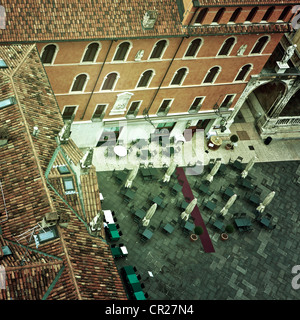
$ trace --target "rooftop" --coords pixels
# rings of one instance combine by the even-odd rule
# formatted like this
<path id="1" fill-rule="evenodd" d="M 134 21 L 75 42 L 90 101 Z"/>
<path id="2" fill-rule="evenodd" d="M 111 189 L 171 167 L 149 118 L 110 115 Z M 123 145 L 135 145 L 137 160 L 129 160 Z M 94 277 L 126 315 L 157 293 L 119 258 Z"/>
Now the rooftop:
<path id="1" fill-rule="evenodd" d="M 1 254 L 0 261 L 6 270 L 7 278 L 6 289 L 0 291 L 0 299 L 127 299 L 103 231 L 95 235 L 89 231 L 89 224 L 97 215 L 101 209 L 96 173 L 94 166 L 82 168 L 80 162 L 84 155 L 70 138 L 60 142 L 57 136 L 64 126 L 60 112 L 35 45 L 11 45 L 0 47 L 0 55 L 8 67 L 0 70 L 0 100 L 13 98 L 12 103 L 1 108 L 0 113 L 1 125 L 7 141 L 0 146 L 1 158 L 0 180 L 1 184 L 0 210 L 1 246 L 6 248 L 11 254 Z M 71 170 L 69 176 L 74 184 L 74 192 L 68 193 L 62 188 L 64 175 L 59 173 L 57 166 L 67 166 Z M 33 131 L 36 126 L 39 134 L 34 135 Z"/>

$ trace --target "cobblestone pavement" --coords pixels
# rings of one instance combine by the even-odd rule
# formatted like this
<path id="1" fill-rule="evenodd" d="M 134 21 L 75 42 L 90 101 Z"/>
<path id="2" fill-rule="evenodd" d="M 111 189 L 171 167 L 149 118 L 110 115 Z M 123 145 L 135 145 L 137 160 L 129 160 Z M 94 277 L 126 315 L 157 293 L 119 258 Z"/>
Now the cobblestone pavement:
<path id="1" fill-rule="evenodd" d="M 159 177 L 156 181 L 144 181 L 139 172 L 133 183 L 137 190 L 134 200 L 129 205 L 124 202 L 120 190 L 122 186 L 117 183 L 114 172 L 98 172 L 98 182 L 105 199 L 102 203 L 103 209 L 114 210 L 123 235 L 119 241 L 128 247 L 129 256 L 115 261 L 118 269 L 125 265 L 132 265 L 136 267 L 150 299 L 157 300 L 211 300 L 230 299 L 252 300 L 273 299 L 290 300 L 299 299 L 300 291 L 292 288 L 291 281 L 294 276 L 291 271 L 294 265 L 300 264 L 299 244 L 300 240 L 300 202 L 299 198 L 300 186 L 297 182 L 300 165 L 300 161 L 256 163 L 250 173 L 261 194 L 261 201 L 272 191 L 276 192 L 274 199 L 266 208 L 264 214 L 271 214 L 276 228 L 270 232 L 254 221 L 254 212 L 256 207 L 247 200 L 249 193 L 237 184 L 240 173 L 227 163 L 225 175 L 217 173 L 208 188 L 214 193 L 210 197 L 217 198 L 217 207 L 211 215 L 203 206 L 209 196 L 199 195 L 195 190 L 195 182 L 202 182 L 210 171 L 207 165 L 201 175 L 187 177 L 198 203 L 201 214 L 214 245 L 215 253 L 204 253 L 201 241 L 191 242 L 188 236 L 184 235 L 178 222 L 173 233 L 167 236 L 162 230 L 162 226 L 173 219 L 179 219 L 181 211 L 176 204 L 184 199 L 182 194 L 172 195 L 170 187 L 178 181 L 174 176 L 166 186 L 160 182 L 166 169 L 158 169 Z M 221 241 L 219 232 L 213 228 L 212 223 L 226 202 L 222 198 L 222 189 L 230 184 L 234 184 L 238 198 L 225 217 L 225 224 L 233 224 L 233 214 L 244 212 L 252 219 L 253 231 L 248 233 L 241 233 L 237 230 L 230 234 L 228 241 Z M 146 243 L 141 243 L 138 231 L 138 224 L 134 222 L 130 210 L 131 204 L 136 209 L 144 206 L 150 207 L 149 197 L 164 191 L 168 205 L 164 210 L 158 209 L 149 223 L 156 228 L 153 237 Z M 148 277 L 148 271 L 153 272 L 153 277 Z"/>

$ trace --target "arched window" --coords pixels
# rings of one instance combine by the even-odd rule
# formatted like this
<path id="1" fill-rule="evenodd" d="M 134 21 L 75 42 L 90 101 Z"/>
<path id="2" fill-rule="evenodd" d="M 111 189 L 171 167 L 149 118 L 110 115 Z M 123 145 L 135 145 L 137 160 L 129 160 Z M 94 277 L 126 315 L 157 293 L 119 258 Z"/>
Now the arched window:
<path id="1" fill-rule="evenodd" d="M 161 40 L 157 42 L 154 47 L 151 54 L 150 59 L 157 59 L 161 58 L 163 54 L 167 44 L 167 41 L 165 40 Z"/>
<path id="2" fill-rule="evenodd" d="M 234 81 L 244 81 L 249 72 L 251 68 L 251 65 L 249 64 L 245 65 L 239 70 L 239 71 Z"/>
<path id="3" fill-rule="evenodd" d="M 262 53 L 262 52 L 266 45 L 269 39 L 269 37 L 268 36 L 264 36 L 260 38 L 259 38 L 255 45 L 250 53 L 251 54 L 258 54 Z"/>
<path id="4" fill-rule="evenodd" d="M 231 37 L 227 39 L 226 40 L 223 44 L 223 45 L 218 54 L 219 56 L 222 55 L 228 55 L 232 49 L 235 43 L 235 38 L 233 37 Z"/>
<path id="5" fill-rule="evenodd" d="M 217 77 L 220 72 L 221 68 L 217 66 L 212 68 L 211 68 L 207 74 L 203 82 L 204 83 L 214 83 Z"/>
<path id="6" fill-rule="evenodd" d="M 85 51 L 84 58 L 83 56 L 82 62 L 94 62 L 96 58 L 96 56 L 100 47 L 101 46 L 97 43 L 92 43 L 88 45 Z"/>
<path id="7" fill-rule="evenodd" d="M 87 81 L 87 75 L 85 74 L 81 74 L 76 77 L 74 83 L 73 81 L 73 85 L 71 91 L 83 91 Z"/>
<path id="8" fill-rule="evenodd" d="M 206 16 L 208 12 L 208 8 L 204 8 L 202 9 L 201 9 L 194 23 L 197 24 L 202 24 L 202 23 Z"/>
<path id="9" fill-rule="evenodd" d="M 178 70 L 177 70 L 174 75 L 174 76 L 170 85 L 181 85 L 184 80 L 185 76 L 186 78 L 187 72 L 187 68 L 182 68 Z"/>
<path id="10" fill-rule="evenodd" d="M 264 15 L 262 19 L 262 21 L 268 21 L 275 9 L 275 8 L 273 5 L 271 8 L 270 6 Z"/>
<path id="11" fill-rule="evenodd" d="M 117 77 L 118 76 L 117 73 L 113 72 L 114 73 L 111 73 L 106 76 L 103 84 L 101 90 L 113 90 L 114 87 L 116 83 Z"/>
<path id="12" fill-rule="evenodd" d="M 197 54 L 200 48 L 202 41 L 201 39 L 194 39 L 194 40 L 190 42 L 188 49 L 185 54 L 185 57 L 195 57 Z"/>
<path id="13" fill-rule="evenodd" d="M 259 8 L 257 7 L 253 7 L 255 8 L 252 8 L 245 21 L 248 22 L 252 22 L 252 21 L 254 18 Z"/>
<path id="14" fill-rule="evenodd" d="M 212 22 L 215 23 L 219 23 L 219 22 L 223 15 L 225 11 L 225 8 L 220 8 L 222 9 L 219 9 L 214 18 Z"/>
<path id="15" fill-rule="evenodd" d="M 236 22 L 236 21 L 240 14 L 242 10 L 242 8 L 237 8 L 233 13 L 230 19 L 229 18 L 229 22 Z"/>
<path id="16" fill-rule="evenodd" d="M 153 70 L 148 70 L 144 72 L 141 77 L 138 83 L 137 87 L 147 87 L 149 84 L 154 73 Z"/>
<path id="17" fill-rule="evenodd" d="M 292 8 L 292 6 L 288 6 L 284 8 L 278 19 L 278 20 L 283 21 L 284 21 L 287 16 Z"/>
<path id="18" fill-rule="evenodd" d="M 127 55 L 128 52 L 130 47 L 130 43 L 128 42 L 123 42 L 118 46 L 117 50 L 113 59 L 113 61 L 122 61 L 126 59 Z"/>
<path id="19" fill-rule="evenodd" d="M 50 44 L 43 48 L 41 59 L 42 63 L 47 64 L 52 64 L 54 59 L 55 54 L 57 49 L 57 46 L 53 44 Z"/>

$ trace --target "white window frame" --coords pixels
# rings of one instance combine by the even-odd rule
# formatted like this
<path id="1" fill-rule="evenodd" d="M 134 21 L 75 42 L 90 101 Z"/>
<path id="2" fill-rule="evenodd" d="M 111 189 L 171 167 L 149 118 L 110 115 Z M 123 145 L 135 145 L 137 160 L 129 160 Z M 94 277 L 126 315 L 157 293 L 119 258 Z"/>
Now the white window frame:
<path id="1" fill-rule="evenodd" d="M 259 37 L 251 49 L 249 53 L 249 55 L 262 55 L 266 47 L 270 41 L 271 40 L 271 36 L 269 35 L 261 35 L 263 36 Z M 259 40 L 260 39 L 264 37 L 267 36 L 268 38 L 268 39 L 265 44 L 260 53 L 251 53 L 252 51 L 255 47 Z"/>
<path id="2" fill-rule="evenodd" d="M 189 45 L 188 45 L 186 50 L 183 56 L 183 59 L 195 59 L 197 56 L 202 46 L 204 41 L 201 37 L 198 37 L 194 39 L 189 42 Z M 200 39 L 201 41 L 200 45 L 196 52 L 194 56 L 185 56 L 189 49 L 189 48 L 194 40 L 198 40 L 196 39 Z"/>
<path id="3" fill-rule="evenodd" d="M 136 115 L 139 111 L 142 104 L 143 100 L 136 100 L 131 102 L 129 107 L 128 108 L 127 112 L 126 113 L 126 117 L 131 118 L 136 118 Z M 130 109 L 131 105 L 135 102 L 139 102 L 138 108 L 137 109 L 135 113 L 136 114 L 129 114 L 128 116 L 128 113 Z"/>
<path id="4" fill-rule="evenodd" d="M 160 40 L 156 41 L 152 48 L 152 49 L 149 55 L 147 60 L 152 61 L 158 61 L 162 60 L 163 57 L 167 48 L 169 45 L 169 40 L 167 39 L 158 39 Z M 161 58 L 154 58 L 150 59 L 151 56 L 157 43 L 163 40 L 164 40 L 166 41 L 166 45 L 160 57 Z"/>
<path id="5" fill-rule="evenodd" d="M 253 68 L 253 64 L 249 63 L 247 63 L 241 67 L 237 73 L 235 77 L 234 82 L 244 82 L 246 78 L 247 78 L 249 74 L 252 70 Z M 245 65 L 250 65 L 250 67 L 248 71 L 245 75 L 244 79 L 242 80 L 236 80 L 237 77 L 241 71 L 244 66 L 247 66 Z"/>
<path id="6" fill-rule="evenodd" d="M 105 105 L 104 112 L 103 110 L 104 117 L 107 110 L 109 104 L 107 103 L 97 103 L 96 105 L 93 113 L 91 119 L 92 122 L 101 122 L 103 118 L 103 117 L 93 119 L 93 117 L 96 111 L 98 105 Z"/>
<path id="7" fill-rule="evenodd" d="M 201 84 L 208 85 L 214 84 L 215 82 L 222 70 L 222 67 L 218 65 L 214 65 L 216 66 L 212 66 L 211 69 L 210 67 L 203 79 Z M 218 67 L 219 69 L 219 70 L 215 76 L 212 82 L 207 82 L 205 83 L 204 81 L 206 78 L 209 72 L 212 68 L 215 68 L 213 67 Z"/>
<path id="8" fill-rule="evenodd" d="M 101 43 L 98 41 L 93 41 L 86 45 L 85 49 L 80 61 L 81 64 L 88 64 L 95 63 L 96 59 L 97 60 L 99 53 L 102 48 Z M 97 43 L 99 46 L 94 58 L 93 61 L 83 61 L 83 59 L 89 46 L 95 43 Z"/>
<path id="9" fill-rule="evenodd" d="M 223 102 L 224 102 L 227 97 L 228 96 L 232 96 L 232 97 L 229 103 L 231 104 L 229 108 L 228 109 L 228 110 L 231 109 L 232 102 L 233 102 L 236 96 L 236 94 L 232 93 L 230 94 L 226 94 L 226 95 L 220 104 L 219 106 L 220 108 Z"/>
<path id="10" fill-rule="evenodd" d="M 119 63 L 126 62 L 129 54 L 133 46 L 132 42 L 127 40 L 120 42 L 117 46 L 115 50 L 114 56 L 113 57 L 111 61 L 111 63 Z M 126 42 L 128 42 L 130 44 L 128 48 L 127 52 L 123 60 L 118 60 L 116 61 L 114 60 L 117 53 L 120 45 Z"/>
<path id="11" fill-rule="evenodd" d="M 48 43 L 42 48 L 40 56 L 42 59 L 42 56 L 46 47 L 49 45 L 55 45 L 56 47 L 56 49 L 52 59 L 51 63 L 43 63 L 43 65 L 48 66 L 53 65 L 56 58 L 57 54 L 59 50 L 59 46 L 55 43 Z"/>
<path id="12" fill-rule="evenodd" d="M 218 56 L 221 57 L 229 56 L 231 53 L 231 52 L 236 44 L 237 42 L 237 38 L 235 36 L 231 36 L 227 38 L 223 41 L 223 43 L 220 48 L 216 56 L 218 57 Z M 221 55 L 219 56 L 219 53 L 222 49 L 225 43 L 228 39 L 231 39 L 229 38 L 233 38 L 235 39 L 234 42 L 229 51 L 228 54 L 224 55 Z"/>
<path id="13" fill-rule="evenodd" d="M 142 89 L 148 88 L 153 78 L 156 74 L 155 70 L 153 69 L 148 69 L 144 71 L 143 71 L 140 76 L 136 84 L 135 89 L 141 90 Z M 138 85 L 144 73 L 148 71 L 152 71 L 153 72 L 152 75 L 149 80 L 147 84 L 147 86 L 142 87 L 138 87 Z"/>
<path id="14" fill-rule="evenodd" d="M 85 73 L 80 73 L 76 75 L 73 79 L 72 84 L 69 91 L 70 94 L 79 94 L 85 92 L 85 89 L 89 80 L 90 80 L 89 74 Z M 79 75 L 86 75 L 87 77 L 84 85 L 81 91 L 72 91 L 72 88 L 76 79 Z"/>
<path id="15" fill-rule="evenodd" d="M 194 114 L 199 112 L 200 109 L 203 104 L 204 100 L 205 100 L 206 96 L 196 96 L 193 101 L 188 110 L 188 113 Z M 200 106 L 199 110 L 190 112 L 190 110 L 194 103 L 197 98 L 202 98 L 201 102 L 201 106 Z"/>
<path id="16" fill-rule="evenodd" d="M 67 106 L 68 107 L 75 107 L 75 109 L 73 113 L 74 117 L 75 116 L 78 109 L 79 105 L 65 105 L 61 113 L 63 118 L 63 114 Z M 64 119 L 63 119 L 65 121 L 69 121 Z"/>
<path id="17" fill-rule="evenodd" d="M 112 71 L 110 72 L 105 76 L 101 85 L 100 88 L 99 92 L 110 92 L 114 91 L 115 88 L 118 81 L 120 77 L 120 76 L 119 72 L 115 71 Z M 117 75 L 116 79 L 112 88 L 113 89 L 102 89 L 103 86 L 109 74 L 111 74 L 112 73 L 116 73 Z"/>
<path id="18" fill-rule="evenodd" d="M 156 115 L 159 116 L 163 116 L 158 114 L 158 113 L 162 105 L 165 100 L 170 100 L 170 102 L 167 108 L 168 110 L 166 114 L 163 115 L 166 116 L 168 114 L 171 107 L 173 103 L 174 99 L 175 98 L 166 98 L 162 99 L 162 100 L 157 110 Z"/>
<path id="19" fill-rule="evenodd" d="M 172 79 L 169 84 L 169 86 L 173 87 L 180 86 L 181 86 L 187 76 L 189 72 L 189 68 L 185 66 L 184 66 L 182 67 L 181 67 L 174 72 Z M 182 69 L 185 68 L 186 70 L 186 71 L 179 84 L 172 84 L 173 79 L 174 79 L 177 74 L 177 72 L 181 69 Z"/>

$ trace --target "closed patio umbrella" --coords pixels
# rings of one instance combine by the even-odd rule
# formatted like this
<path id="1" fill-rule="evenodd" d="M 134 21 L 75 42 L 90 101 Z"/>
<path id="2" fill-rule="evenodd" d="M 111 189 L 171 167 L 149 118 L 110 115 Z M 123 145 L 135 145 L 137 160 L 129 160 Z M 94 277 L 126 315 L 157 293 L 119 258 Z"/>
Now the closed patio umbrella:
<path id="1" fill-rule="evenodd" d="M 139 169 L 139 167 L 135 167 L 130 173 L 125 184 L 126 189 L 127 188 L 131 188 L 132 184 L 133 181 L 136 176 Z"/>
<path id="2" fill-rule="evenodd" d="M 225 205 L 221 210 L 220 212 L 224 217 L 227 214 L 228 210 L 233 204 L 235 201 L 237 197 L 237 195 L 235 194 L 233 195 L 232 195 Z"/>
<path id="3" fill-rule="evenodd" d="M 265 208 L 272 200 L 275 195 L 275 191 L 274 191 L 270 193 L 269 193 L 267 197 L 264 200 L 256 209 L 257 211 L 262 212 L 263 212 Z"/>
<path id="4" fill-rule="evenodd" d="M 150 220 L 154 214 L 157 208 L 157 204 L 155 203 L 154 203 L 147 212 L 145 216 L 142 221 L 143 226 L 148 226 L 150 222 Z"/>
<path id="5" fill-rule="evenodd" d="M 171 175 L 172 175 L 175 170 L 177 165 L 176 164 L 174 161 L 172 161 L 164 176 L 163 181 L 164 182 L 169 182 L 170 180 Z"/>
<path id="6" fill-rule="evenodd" d="M 182 212 L 181 217 L 182 219 L 187 221 L 189 217 L 189 216 L 194 209 L 197 203 L 197 199 L 195 197 L 189 204 L 186 208 L 184 212 Z"/>
<path id="7" fill-rule="evenodd" d="M 249 171 L 250 171 L 254 164 L 257 159 L 257 158 L 255 155 L 248 163 L 245 168 L 241 174 L 242 178 L 246 178 L 246 175 L 247 177 Z"/>
<path id="8" fill-rule="evenodd" d="M 210 173 L 207 175 L 206 180 L 210 182 L 213 180 L 213 176 L 217 173 L 221 165 L 221 161 L 219 160 L 220 161 L 216 161 L 216 162 Z"/>

